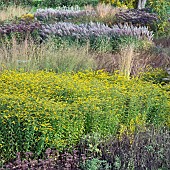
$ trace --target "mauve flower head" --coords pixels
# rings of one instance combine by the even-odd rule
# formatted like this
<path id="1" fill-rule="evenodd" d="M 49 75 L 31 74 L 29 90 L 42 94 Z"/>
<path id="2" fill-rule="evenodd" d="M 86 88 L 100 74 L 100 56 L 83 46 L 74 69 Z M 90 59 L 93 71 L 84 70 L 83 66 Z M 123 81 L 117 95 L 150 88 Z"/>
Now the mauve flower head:
<path id="1" fill-rule="evenodd" d="M 34 155 L 33 154 L 32 152 L 26 152 L 25 155 L 26 157 L 30 157 Z"/>
<path id="2" fill-rule="evenodd" d="M 62 20 L 72 18 L 78 18 L 84 16 L 89 16 L 96 15 L 95 11 L 80 10 L 80 8 L 73 8 L 75 7 L 68 8 L 64 7 L 62 8 L 54 9 L 50 8 L 44 9 L 38 9 L 35 14 L 34 16 L 39 20 L 43 21 L 44 20 L 54 19 L 58 20 Z"/>
<path id="3" fill-rule="evenodd" d="M 58 23 L 45 25 L 41 28 L 40 32 L 41 36 L 47 37 L 53 35 L 61 37 L 65 36 L 69 36 L 79 38 L 83 38 L 100 37 L 104 36 L 109 38 L 110 37 L 114 37 L 115 35 L 122 36 L 127 35 L 136 37 L 140 39 L 147 39 L 150 41 L 152 41 L 153 37 L 153 32 L 148 30 L 148 28 L 144 26 L 137 27 L 132 25 L 130 25 L 124 24 L 126 25 L 121 24 L 112 26 L 111 28 L 107 25 L 100 23 L 96 23 L 92 22 L 84 24 L 77 25 L 72 23 L 66 22 L 56 22 Z"/>

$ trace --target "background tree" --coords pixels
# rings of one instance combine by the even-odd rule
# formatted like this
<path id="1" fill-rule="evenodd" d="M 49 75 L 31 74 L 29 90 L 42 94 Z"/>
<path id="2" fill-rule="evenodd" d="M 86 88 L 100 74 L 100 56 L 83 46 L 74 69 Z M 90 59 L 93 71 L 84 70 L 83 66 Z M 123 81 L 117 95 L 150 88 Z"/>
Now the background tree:
<path id="1" fill-rule="evenodd" d="M 138 0 L 137 7 L 138 9 L 142 9 L 145 8 L 145 7 L 147 0 Z"/>

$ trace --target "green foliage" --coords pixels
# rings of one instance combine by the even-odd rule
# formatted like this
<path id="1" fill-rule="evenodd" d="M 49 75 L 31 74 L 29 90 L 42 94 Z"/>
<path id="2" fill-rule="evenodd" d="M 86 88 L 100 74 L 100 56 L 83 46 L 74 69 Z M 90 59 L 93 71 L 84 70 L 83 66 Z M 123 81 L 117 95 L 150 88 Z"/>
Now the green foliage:
<path id="1" fill-rule="evenodd" d="M 25 5 L 38 6 L 36 7 L 40 6 L 48 7 L 65 6 L 72 6 L 77 5 L 82 6 L 90 4 L 93 5 L 97 5 L 98 1 L 99 0 L 68 0 L 70 1 L 66 0 L 1 0 L 0 5 L 1 6 L 6 6 L 15 4 L 16 5 Z"/>
<path id="2" fill-rule="evenodd" d="M 74 44 L 76 44 L 78 46 L 86 46 L 88 43 L 89 48 L 93 51 L 100 52 L 116 52 L 120 50 L 123 46 L 131 45 L 133 44 L 135 49 L 145 49 L 145 48 L 150 46 L 150 43 L 146 40 L 139 39 L 135 37 L 123 35 L 120 36 L 116 35 L 111 37 L 106 36 L 102 36 L 95 38 L 97 37 L 92 37 L 88 39 L 79 39 L 72 37 L 67 36 L 63 37 L 53 37 L 52 35 L 53 41 L 61 42 L 62 45 L 64 42 L 70 46 L 70 47 Z M 56 44 L 59 46 L 60 42 L 59 44 Z"/>
<path id="3" fill-rule="evenodd" d="M 41 71 L 28 73 L 11 71 L 3 71 L 0 76 L 0 151 L 1 155 L 0 159 L 2 163 L 14 157 L 16 152 L 22 152 L 31 151 L 39 155 L 47 148 L 55 148 L 60 151 L 64 148 L 72 146 L 77 144 L 81 137 L 87 134 L 97 132 L 103 137 L 110 135 L 122 134 L 128 129 L 130 129 L 130 133 L 134 133 L 136 125 L 144 128 L 148 125 L 152 124 L 158 126 L 170 126 L 170 117 L 169 113 L 170 105 L 167 91 L 163 89 L 159 86 L 136 78 L 129 80 L 122 76 L 117 74 L 111 75 L 102 71 L 94 72 L 80 72 L 75 74 L 71 73 L 56 74 L 52 72 L 45 72 Z"/>
<path id="4" fill-rule="evenodd" d="M 109 3 L 114 5 L 118 7 L 129 8 L 136 8 L 137 4 L 137 1 L 135 0 L 100 0 L 100 2 Z"/>
<path id="5" fill-rule="evenodd" d="M 93 5 L 97 5 L 98 1 L 99 0 L 70 0 L 72 1 L 65 0 L 51 0 L 47 1 L 45 0 L 43 4 L 46 4 L 46 2 L 49 7 L 51 6 L 55 6 L 53 5 L 58 6 L 59 6 L 59 4 L 57 3 L 60 3 L 60 7 L 61 6 L 72 6 L 77 5 L 82 6 L 90 4 Z M 59 1 L 61 2 L 57 2 Z"/>
<path id="6" fill-rule="evenodd" d="M 149 69 L 145 72 L 142 72 L 141 75 L 140 75 L 143 80 L 153 82 L 154 84 L 163 83 L 164 83 L 163 80 L 163 78 L 167 77 L 168 75 L 166 71 L 162 69 L 158 68 L 157 69 L 147 68 Z"/>
<path id="7" fill-rule="evenodd" d="M 86 146 L 86 151 L 88 151 L 87 154 L 87 156 L 92 156 L 93 154 L 93 157 L 97 157 L 102 155 L 100 154 L 102 154 L 100 148 L 99 150 L 99 145 L 103 140 L 102 136 L 98 133 L 91 133 L 93 134 L 89 133 L 91 134 L 84 135 L 81 140 L 79 144 L 81 149 L 81 146 Z"/>
<path id="8" fill-rule="evenodd" d="M 1 0 L 0 5 L 0 6 L 4 6 L 15 5 L 20 5 L 18 4 L 22 5 L 20 4 L 25 5 L 31 5 L 31 4 L 33 0 Z"/>
<path id="9" fill-rule="evenodd" d="M 170 22 L 168 22 L 168 20 L 170 16 L 168 12 L 169 12 L 170 3 L 169 0 L 149 0 L 149 2 L 148 6 L 151 7 L 153 13 L 154 12 L 158 14 L 159 21 L 156 23 L 155 24 L 155 31 L 157 36 L 165 36 L 170 35 Z"/>
<path id="10" fill-rule="evenodd" d="M 83 164 L 82 164 L 81 168 L 84 170 L 98 170 L 102 169 L 107 170 L 111 169 L 111 168 L 106 161 L 97 159 L 98 158 L 94 158 L 90 160 L 88 160 Z"/>

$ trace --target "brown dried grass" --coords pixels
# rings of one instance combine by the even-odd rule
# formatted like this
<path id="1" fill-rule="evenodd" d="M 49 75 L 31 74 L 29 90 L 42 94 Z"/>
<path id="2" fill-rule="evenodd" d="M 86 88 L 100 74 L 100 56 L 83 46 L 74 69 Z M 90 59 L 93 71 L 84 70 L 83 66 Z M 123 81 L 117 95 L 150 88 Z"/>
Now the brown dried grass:
<path id="1" fill-rule="evenodd" d="M 98 17 L 101 18 L 113 17 L 114 16 L 123 10 L 127 10 L 126 9 L 115 7 L 114 7 L 109 4 L 99 3 L 96 7 L 90 6 L 92 5 L 88 5 L 84 8 L 88 11 L 92 11 L 95 10 L 97 14 Z"/>
<path id="2" fill-rule="evenodd" d="M 57 48 L 55 43 L 52 41 L 47 42 L 43 44 L 38 44 L 38 45 L 32 40 L 27 37 L 22 43 L 18 43 L 15 37 L 14 36 L 10 42 L 10 43 L 6 42 L 0 46 L 0 70 L 9 69 L 15 70 L 18 69 L 24 69 L 25 71 L 40 70 L 52 70 L 58 72 L 63 72 L 78 71 L 87 69 L 91 69 L 95 68 L 95 62 L 92 55 L 88 53 L 88 46 L 86 47 L 68 46 L 64 43 L 62 47 Z"/>
<path id="3" fill-rule="evenodd" d="M 0 11 L 0 21 L 10 20 L 16 17 L 19 17 L 23 15 L 24 14 L 28 13 L 30 10 L 31 9 L 27 7 L 15 6 L 10 6 L 6 7 Z"/>
<path id="4" fill-rule="evenodd" d="M 162 37 L 164 38 L 154 39 L 154 41 L 155 45 L 164 47 L 165 48 L 170 48 L 170 37 Z"/>
<path id="5" fill-rule="evenodd" d="M 134 50 L 133 47 L 128 48 L 126 47 L 127 48 L 122 48 L 119 52 L 115 53 L 100 53 L 96 54 L 97 69 L 103 69 L 111 73 L 117 70 L 118 70 L 127 76 L 132 75 L 138 75 L 139 73 L 147 70 L 149 66 L 153 68 L 166 68 L 170 66 L 170 57 L 166 52 L 159 50 L 161 51 L 155 51 L 155 49 L 139 50 L 141 51 Z"/>
<path id="6" fill-rule="evenodd" d="M 114 15 L 120 12 L 120 9 L 118 8 L 114 8 L 109 4 L 105 4 L 99 3 L 96 7 L 96 11 L 98 15 L 102 18 L 104 18 L 110 16 L 116 16 Z"/>

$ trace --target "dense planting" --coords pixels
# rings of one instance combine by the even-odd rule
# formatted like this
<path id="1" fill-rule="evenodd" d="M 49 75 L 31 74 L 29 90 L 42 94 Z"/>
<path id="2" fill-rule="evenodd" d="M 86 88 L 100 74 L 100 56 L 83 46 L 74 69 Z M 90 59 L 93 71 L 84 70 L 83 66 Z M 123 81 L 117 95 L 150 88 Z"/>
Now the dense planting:
<path id="1" fill-rule="evenodd" d="M 170 72 L 170 50 L 169 46 L 170 28 L 169 1 L 148 0 L 145 5 L 136 0 L 70 0 L 1 0 L 0 5 L 0 133 L 0 169 L 4 170 L 8 169 L 21 170 L 36 169 L 81 170 L 106 170 L 157 169 L 162 170 L 170 169 L 170 145 L 169 141 L 170 129 Z"/>
<path id="2" fill-rule="evenodd" d="M 146 25 L 150 26 L 154 24 L 154 22 L 158 21 L 158 17 L 157 15 L 153 13 L 149 13 L 149 12 L 144 10 L 130 9 L 132 10 L 127 10 L 123 12 L 121 12 L 117 14 L 116 13 L 116 17 L 119 21 L 120 22 L 126 22 L 131 23 L 136 25 L 137 24 L 142 25 Z"/>
<path id="3" fill-rule="evenodd" d="M 89 133 L 97 132 L 106 137 L 109 135 L 116 135 L 119 131 L 120 135 L 128 129 L 130 129 L 129 133 L 134 133 L 136 125 L 144 130 L 148 125 L 152 124 L 156 126 L 169 126 L 170 124 L 168 94 L 160 87 L 151 83 L 142 81 L 137 79 L 128 80 L 122 76 L 116 75 L 109 76 L 107 73 L 101 72 L 92 72 L 72 74 L 63 74 L 57 75 L 53 73 L 40 72 L 34 73 L 19 73 L 10 71 L 1 73 L 0 79 L 1 105 L 0 103 L 1 117 L 0 119 L 1 123 L 0 135 L 1 147 L 1 160 L 3 161 L 13 157 L 17 151 L 33 151 L 39 154 L 47 147 L 56 148 L 60 150 L 68 146 L 76 145 L 82 136 Z"/>
<path id="4" fill-rule="evenodd" d="M 59 170 L 68 169 L 80 170 L 81 169 L 85 170 L 94 168 L 95 169 L 102 169 L 106 170 L 117 169 L 119 168 L 120 170 L 136 168 L 144 168 L 157 169 L 161 168 L 168 169 L 170 168 L 169 158 L 170 160 L 170 145 L 169 140 L 170 136 L 167 129 L 161 129 L 157 130 L 152 127 L 144 132 L 134 134 L 134 140 L 132 141 L 130 137 L 125 134 L 122 139 L 112 137 L 108 140 L 103 140 L 98 133 L 87 135 L 83 138 L 81 140 L 77 146 L 73 148 L 73 151 L 66 150 L 62 153 L 54 149 L 47 148 L 45 152 L 43 159 L 33 159 L 35 154 L 31 152 L 20 152 L 16 154 L 16 159 L 5 165 L 2 169 L 3 170 L 7 168 L 9 169 L 20 170 L 26 168 L 34 169 L 42 168 L 46 168 Z"/>
<path id="5" fill-rule="evenodd" d="M 3 35 L 8 35 L 12 33 L 23 33 L 25 34 L 30 33 L 39 29 L 40 29 L 41 26 L 39 22 L 31 22 L 21 21 L 18 23 L 10 24 L 0 25 L 0 33 L 1 37 Z"/>

